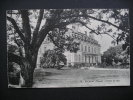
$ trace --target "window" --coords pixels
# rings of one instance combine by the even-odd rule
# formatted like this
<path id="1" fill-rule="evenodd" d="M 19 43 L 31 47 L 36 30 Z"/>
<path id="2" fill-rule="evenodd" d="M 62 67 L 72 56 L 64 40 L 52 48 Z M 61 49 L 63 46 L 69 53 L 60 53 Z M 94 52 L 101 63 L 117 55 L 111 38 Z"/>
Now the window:
<path id="1" fill-rule="evenodd" d="M 90 52 L 90 47 L 88 47 L 88 52 Z"/>
<path id="2" fill-rule="evenodd" d="M 81 51 L 83 51 L 83 45 L 81 45 Z"/>
<path id="3" fill-rule="evenodd" d="M 80 61 L 80 54 L 79 56 L 79 63 Z"/>
<path id="4" fill-rule="evenodd" d="M 95 61 L 97 62 L 97 57 L 95 57 Z"/>
<path id="5" fill-rule="evenodd" d="M 92 57 L 92 64 L 93 62 L 93 55 Z"/>
<path id="6" fill-rule="evenodd" d="M 94 53 L 96 53 L 95 48 L 94 46 Z"/>
<path id="7" fill-rule="evenodd" d="M 89 64 L 90 62 L 90 55 L 89 57 Z"/>
<path id="8" fill-rule="evenodd" d="M 84 56 L 82 56 L 82 62 L 84 62 Z"/>
<path id="9" fill-rule="evenodd" d="M 77 55 L 75 53 L 75 61 L 77 61 Z"/>
<path id="10" fill-rule="evenodd" d="M 85 51 L 87 51 L 87 47 L 85 45 Z"/>
<path id="11" fill-rule="evenodd" d="M 85 64 L 87 61 L 87 56 L 85 54 Z"/>

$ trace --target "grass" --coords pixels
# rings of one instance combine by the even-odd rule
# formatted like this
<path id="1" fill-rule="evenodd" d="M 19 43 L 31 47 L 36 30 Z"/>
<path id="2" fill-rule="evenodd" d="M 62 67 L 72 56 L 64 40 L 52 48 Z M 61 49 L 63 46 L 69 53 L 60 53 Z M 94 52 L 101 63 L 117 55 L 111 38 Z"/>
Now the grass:
<path id="1" fill-rule="evenodd" d="M 128 69 L 113 69 L 95 68 L 92 68 L 88 69 L 64 69 L 60 70 L 54 69 L 36 69 L 34 75 L 34 81 L 33 88 L 47 88 L 52 87 L 56 88 L 57 87 L 86 87 L 103 86 L 129 86 L 130 84 L 130 70 Z"/>

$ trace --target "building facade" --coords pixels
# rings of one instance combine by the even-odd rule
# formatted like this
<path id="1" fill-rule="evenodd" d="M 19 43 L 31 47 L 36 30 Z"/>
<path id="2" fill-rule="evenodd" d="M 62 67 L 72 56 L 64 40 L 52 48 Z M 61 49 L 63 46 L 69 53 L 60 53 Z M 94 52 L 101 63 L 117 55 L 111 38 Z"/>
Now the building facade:
<path id="1" fill-rule="evenodd" d="M 66 32 L 66 36 L 70 36 L 74 38 L 74 42 L 75 41 L 80 43 L 79 47 L 79 51 L 78 49 L 77 53 L 73 53 L 69 51 L 65 51 L 64 53 L 67 59 L 67 65 L 69 65 L 82 64 L 82 63 L 86 65 L 86 67 L 89 66 L 94 65 L 98 65 L 96 64 L 101 63 L 101 59 L 100 48 L 101 48 L 100 44 L 97 43 L 99 42 L 94 39 L 94 35 L 91 33 L 86 33 L 88 32 L 83 33 L 78 30 L 80 26 L 77 24 L 73 24 L 71 28 L 71 29 Z M 50 50 L 52 50 L 57 47 L 51 42 L 50 42 L 48 38 L 46 38 L 42 44 L 39 50 L 37 63 L 39 67 L 41 56 L 42 58 L 42 55 L 45 51 L 49 49 Z M 87 35 L 88 34 L 90 35 Z"/>

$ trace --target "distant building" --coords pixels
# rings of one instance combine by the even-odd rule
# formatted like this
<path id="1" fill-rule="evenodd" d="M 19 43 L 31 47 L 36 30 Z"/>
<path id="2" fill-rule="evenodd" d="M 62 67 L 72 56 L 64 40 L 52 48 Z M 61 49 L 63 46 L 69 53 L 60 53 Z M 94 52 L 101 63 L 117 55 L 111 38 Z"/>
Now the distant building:
<path id="1" fill-rule="evenodd" d="M 97 65 L 95 64 L 101 63 L 101 58 L 100 49 L 101 47 L 99 43 L 98 45 L 98 41 L 95 40 L 94 37 L 93 33 L 89 33 L 89 37 L 87 34 L 88 34 L 85 30 L 85 33 L 82 33 L 78 30 L 79 26 L 78 24 L 73 24 L 71 29 L 66 32 L 66 35 L 72 36 L 74 39 L 74 41 L 76 41 L 80 43 L 78 52 L 77 53 L 73 53 L 69 51 L 65 51 L 64 54 L 66 55 L 67 61 L 67 65 L 81 64 L 82 63 L 86 64 L 88 66 L 93 65 Z M 42 55 L 45 51 L 49 49 L 51 50 L 57 47 L 53 44 L 53 43 L 49 41 L 49 38 L 46 38 L 42 44 L 39 50 L 37 63 L 39 67 L 41 56 L 42 58 Z"/>

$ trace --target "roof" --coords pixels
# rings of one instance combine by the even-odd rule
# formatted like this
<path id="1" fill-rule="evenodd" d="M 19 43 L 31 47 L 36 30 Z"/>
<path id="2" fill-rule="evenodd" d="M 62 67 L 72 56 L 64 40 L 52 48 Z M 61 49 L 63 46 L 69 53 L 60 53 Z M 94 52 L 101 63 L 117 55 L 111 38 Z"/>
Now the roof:
<path id="1" fill-rule="evenodd" d="M 91 42 L 89 43 L 94 44 L 100 46 L 100 45 L 96 39 L 95 41 L 95 39 L 88 36 L 86 35 L 88 34 L 84 34 L 80 32 L 72 34 L 73 37 L 81 40 L 87 42 Z"/>

